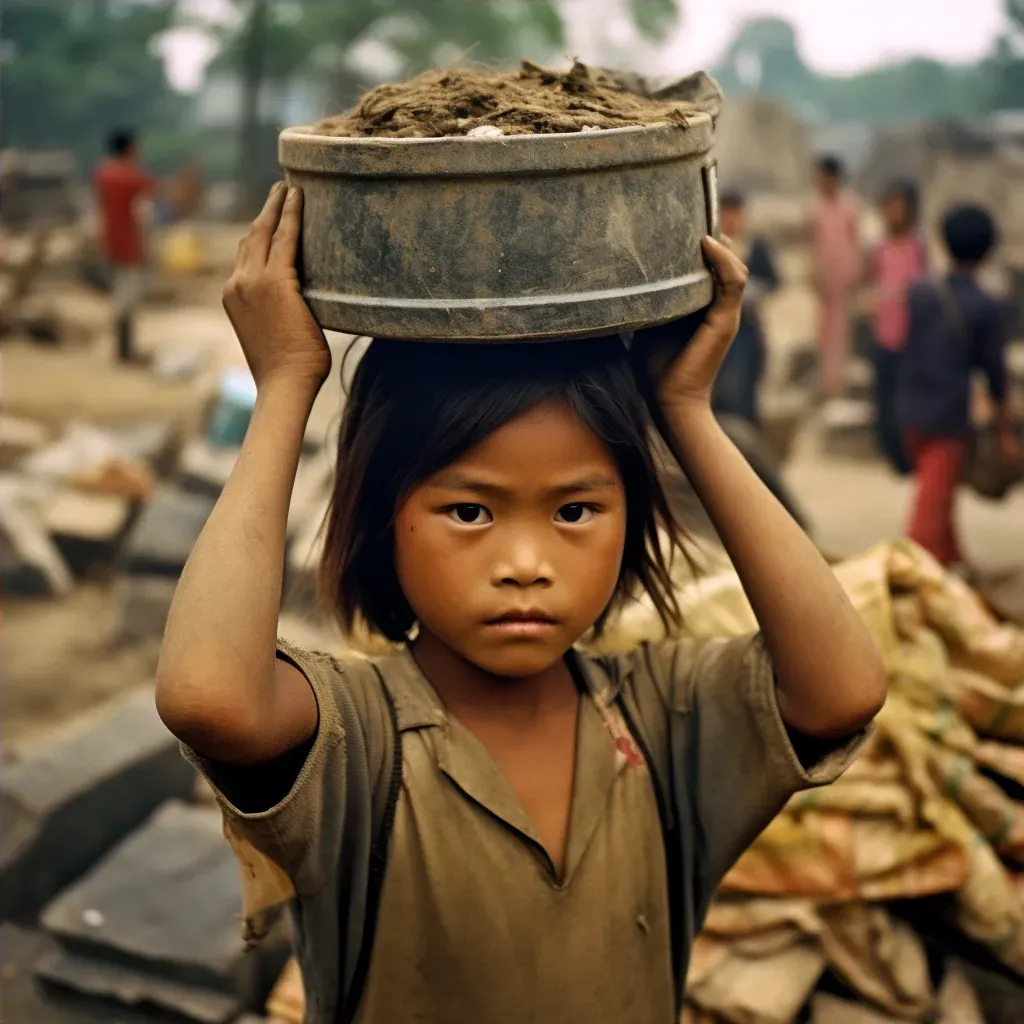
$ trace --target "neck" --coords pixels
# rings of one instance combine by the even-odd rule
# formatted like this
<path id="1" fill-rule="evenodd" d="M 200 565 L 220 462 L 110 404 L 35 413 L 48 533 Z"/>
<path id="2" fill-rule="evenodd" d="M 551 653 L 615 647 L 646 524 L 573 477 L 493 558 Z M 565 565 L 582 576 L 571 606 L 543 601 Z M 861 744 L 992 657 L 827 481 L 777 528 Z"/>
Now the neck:
<path id="1" fill-rule="evenodd" d="M 974 263 L 953 262 L 951 270 L 952 274 L 962 277 L 974 277 L 978 269 L 978 265 Z"/>
<path id="2" fill-rule="evenodd" d="M 485 713 L 508 720 L 535 718 L 564 701 L 570 691 L 575 699 L 575 686 L 564 659 L 560 659 L 539 673 L 523 677 L 510 677 L 494 674 L 467 660 L 429 631 L 422 628 L 411 648 L 414 659 L 449 711 L 459 717 Z"/>

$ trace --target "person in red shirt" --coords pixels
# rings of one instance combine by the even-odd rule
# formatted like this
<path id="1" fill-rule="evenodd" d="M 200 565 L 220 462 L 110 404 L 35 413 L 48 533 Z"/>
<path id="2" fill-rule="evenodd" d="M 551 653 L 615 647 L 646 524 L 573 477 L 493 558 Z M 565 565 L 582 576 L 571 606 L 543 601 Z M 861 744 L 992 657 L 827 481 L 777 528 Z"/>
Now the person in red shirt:
<path id="1" fill-rule="evenodd" d="M 156 194 L 158 183 L 138 162 L 138 146 L 135 133 L 129 129 L 121 129 L 112 133 L 108 140 L 108 156 L 96 169 L 94 183 L 100 212 L 101 244 L 112 273 L 112 289 L 118 359 L 124 363 L 133 360 L 133 326 L 134 314 L 143 297 L 145 288 L 145 247 L 138 209 L 138 200 Z"/>

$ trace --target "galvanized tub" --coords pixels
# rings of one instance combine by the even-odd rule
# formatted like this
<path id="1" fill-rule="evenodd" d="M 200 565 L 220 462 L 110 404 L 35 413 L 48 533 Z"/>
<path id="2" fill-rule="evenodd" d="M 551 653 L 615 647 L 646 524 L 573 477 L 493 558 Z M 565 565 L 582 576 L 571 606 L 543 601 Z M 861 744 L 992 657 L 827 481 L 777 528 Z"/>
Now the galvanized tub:
<path id="1" fill-rule="evenodd" d="M 335 138 L 314 134 L 310 128 L 287 128 L 279 137 L 279 158 L 289 181 L 303 186 L 305 201 L 300 271 L 305 297 L 322 326 L 345 332 L 400 339 L 497 341 L 607 334 L 671 320 L 709 304 L 713 285 L 700 250 L 701 236 L 717 233 L 717 191 L 711 115 L 695 112 L 687 127 L 660 125 L 564 134 L 416 139 Z"/>

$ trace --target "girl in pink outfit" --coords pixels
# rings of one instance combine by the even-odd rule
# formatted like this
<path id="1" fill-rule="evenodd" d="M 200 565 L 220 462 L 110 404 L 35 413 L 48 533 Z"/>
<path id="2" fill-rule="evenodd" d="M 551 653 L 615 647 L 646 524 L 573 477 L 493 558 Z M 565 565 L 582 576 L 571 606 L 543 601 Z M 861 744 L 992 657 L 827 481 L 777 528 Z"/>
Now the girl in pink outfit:
<path id="1" fill-rule="evenodd" d="M 875 346 L 874 352 L 878 440 L 880 448 L 892 467 L 902 475 L 909 474 L 911 466 L 896 419 L 896 395 L 899 367 L 908 329 L 907 295 L 911 285 L 926 273 L 926 250 L 917 230 L 918 198 L 916 186 L 909 181 L 895 181 L 888 186 L 882 197 L 882 207 L 886 236 L 874 251 L 869 268 L 872 323 Z"/>
<path id="2" fill-rule="evenodd" d="M 840 397 L 844 392 L 846 363 L 850 347 L 854 298 L 862 275 L 862 256 L 858 239 L 859 203 L 855 195 L 843 185 L 843 166 L 837 158 L 829 156 L 821 159 L 818 168 L 818 195 L 812 214 L 814 258 L 814 281 L 820 302 L 821 316 L 819 330 L 819 386 L 824 399 Z"/>

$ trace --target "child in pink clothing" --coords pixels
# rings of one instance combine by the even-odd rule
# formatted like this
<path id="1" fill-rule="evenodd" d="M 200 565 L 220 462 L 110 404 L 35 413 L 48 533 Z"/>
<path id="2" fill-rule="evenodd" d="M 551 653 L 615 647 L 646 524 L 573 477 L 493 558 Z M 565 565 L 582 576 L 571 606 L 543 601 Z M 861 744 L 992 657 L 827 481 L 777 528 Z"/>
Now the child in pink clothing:
<path id="1" fill-rule="evenodd" d="M 896 419 L 896 394 L 899 366 L 908 328 L 907 296 L 911 285 L 927 271 L 925 247 L 917 231 L 918 197 L 915 185 L 907 181 L 895 181 L 888 186 L 882 196 L 882 210 L 887 236 L 874 250 L 869 267 L 875 366 L 877 433 L 880 448 L 892 467 L 902 475 L 909 474 L 911 466 Z"/>
<path id="2" fill-rule="evenodd" d="M 859 203 L 854 193 L 844 186 L 844 169 L 837 157 L 825 156 L 818 164 L 818 196 L 811 217 L 814 254 L 814 282 L 820 302 L 821 316 L 819 331 L 819 384 L 822 396 L 827 399 L 841 397 L 845 387 L 846 364 L 851 343 L 853 302 L 862 274 L 862 255 L 858 239 Z"/>

